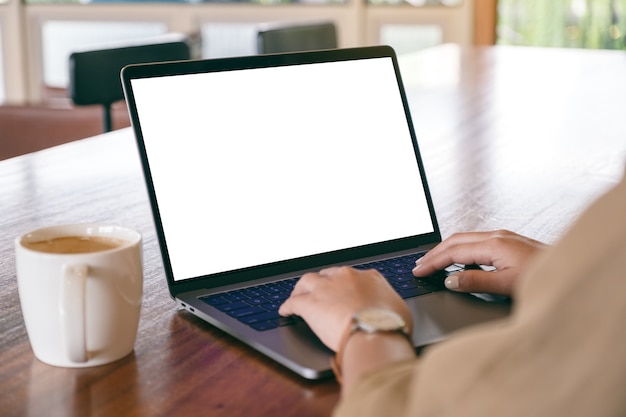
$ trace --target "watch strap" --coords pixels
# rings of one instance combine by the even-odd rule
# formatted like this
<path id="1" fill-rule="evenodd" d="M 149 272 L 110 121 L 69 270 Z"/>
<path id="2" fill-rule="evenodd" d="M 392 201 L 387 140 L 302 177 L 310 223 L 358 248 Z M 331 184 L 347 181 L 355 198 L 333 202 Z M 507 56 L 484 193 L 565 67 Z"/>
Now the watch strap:
<path id="1" fill-rule="evenodd" d="M 342 373 L 342 359 L 344 351 L 348 341 L 352 335 L 358 331 L 364 331 L 357 325 L 356 316 L 353 316 L 350 322 L 349 326 L 347 326 L 343 333 L 334 357 L 332 357 L 330 361 L 332 370 L 339 385 L 343 382 Z M 369 334 L 386 333 L 398 333 L 404 336 L 411 344 L 413 343 L 407 328 L 397 329 L 398 330 L 373 332 Z"/>
<path id="2" fill-rule="evenodd" d="M 342 367 L 341 365 L 343 352 L 348 341 L 350 337 L 357 329 L 354 317 L 353 317 L 350 322 L 349 326 L 347 326 L 343 333 L 334 357 L 331 358 L 331 368 L 335 376 L 338 383 L 341 384 L 342 382 Z"/>

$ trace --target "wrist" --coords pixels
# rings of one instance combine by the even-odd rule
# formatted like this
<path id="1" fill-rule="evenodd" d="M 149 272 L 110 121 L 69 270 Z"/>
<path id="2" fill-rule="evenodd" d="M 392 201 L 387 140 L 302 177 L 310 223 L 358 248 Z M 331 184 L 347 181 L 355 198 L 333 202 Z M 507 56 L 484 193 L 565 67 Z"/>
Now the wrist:
<path id="1" fill-rule="evenodd" d="M 347 343 L 343 354 L 341 382 L 343 393 L 347 392 L 366 376 L 381 370 L 397 363 L 415 359 L 415 350 L 413 344 L 409 342 L 407 338 L 399 333 L 386 333 L 368 334 L 360 332 L 349 339 Z"/>
<path id="2" fill-rule="evenodd" d="M 356 371 L 362 371 L 378 364 L 384 364 L 393 360 L 404 359 L 408 356 L 414 356 L 415 352 L 409 328 L 401 316 L 391 310 L 371 308 L 361 311 L 353 316 L 349 325 L 344 331 L 340 340 L 335 356 L 332 361 L 332 368 L 338 382 L 342 383 L 346 366 L 345 364 L 356 364 Z"/>

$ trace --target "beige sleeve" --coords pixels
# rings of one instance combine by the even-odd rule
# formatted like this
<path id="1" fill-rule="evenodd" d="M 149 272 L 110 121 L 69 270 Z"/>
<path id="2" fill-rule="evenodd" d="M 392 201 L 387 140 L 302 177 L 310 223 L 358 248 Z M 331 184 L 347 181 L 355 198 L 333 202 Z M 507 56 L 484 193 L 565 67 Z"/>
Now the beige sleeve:
<path id="1" fill-rule="evenodd" d="M 360 416 L 402 416 L 407 407 L 407 400 L 412 394 L 411 381 L 417 367 L 416 361 L 410 360 L 392 365 L 381 371 L 370 373 L 348 392 L 342 392 L 342 400 L 334 413 L 335 417 Z"/>
<path id="2" fill-rule="evenodd" d="M 461 331 L 444 342 L 430 348 L 416 361 L 394 365 L 369 375 L 342 397 L 335 416 L 450 416 L 459 417 L 561 415 L 571 417 L 621 416 L 626 414 L 626 300 L 626 178 L 621 183 L 592 206 L 556 246 L 546 251 L 529 268 L 519 289 L 512 315 L 506 320 Z"/>

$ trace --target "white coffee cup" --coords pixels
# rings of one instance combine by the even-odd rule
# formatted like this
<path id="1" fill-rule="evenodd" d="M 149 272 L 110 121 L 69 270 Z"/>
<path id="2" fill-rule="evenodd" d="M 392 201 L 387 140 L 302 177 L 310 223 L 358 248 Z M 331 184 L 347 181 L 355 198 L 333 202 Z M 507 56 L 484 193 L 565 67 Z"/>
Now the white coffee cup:
<path id="1" fill-rule="evenodd" d="M 16 264 L 20 302 L 29 339 L 36 357 L 47 364 L 64 367 L 84 367 L 101 365 L 121 359 L 133 351 L 139 320 L 143 287 L 142 248 L 142 238 L 140 233 L 131 229 L 115 225 L 91 223 L 47 227 L 24 234 L 15 240 Z"/>

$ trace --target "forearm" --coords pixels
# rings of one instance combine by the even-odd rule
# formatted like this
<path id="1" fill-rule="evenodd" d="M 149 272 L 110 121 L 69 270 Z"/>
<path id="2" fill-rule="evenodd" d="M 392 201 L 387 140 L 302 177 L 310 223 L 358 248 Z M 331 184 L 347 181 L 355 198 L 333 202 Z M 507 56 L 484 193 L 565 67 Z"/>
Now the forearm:
<path id="1" fill-rule="evenodd" d="M 342 354 L 342 361 L 343 393 L 347 392 L 362 376 L 392 363 L 410 359 L 415 357 L 415 351 L 413 346 L 405 336 L 399 333 L 381 333 L 369 334 L 362 332 L 358 332 L 353 334 L 347 342 L 344 350 Z"/>

